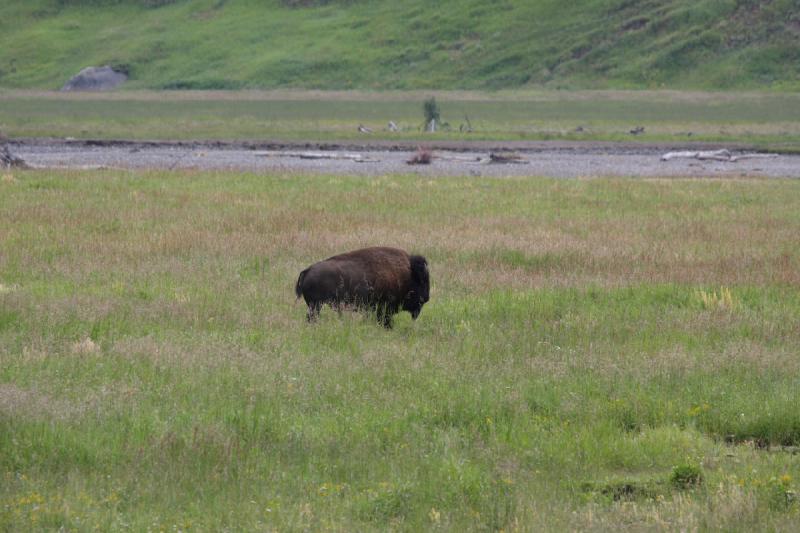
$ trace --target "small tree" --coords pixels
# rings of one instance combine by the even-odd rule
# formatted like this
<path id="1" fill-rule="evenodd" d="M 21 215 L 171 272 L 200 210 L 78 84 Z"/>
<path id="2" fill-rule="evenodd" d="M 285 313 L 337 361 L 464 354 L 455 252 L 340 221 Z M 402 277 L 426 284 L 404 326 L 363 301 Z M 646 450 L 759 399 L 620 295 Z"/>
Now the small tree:
<path id="1" fill-rule="evenodd" d="M 435 131 L 437 122 L 440 122 L 440 111 L 434 96 L 424 101 L 423 108 L 425 119 L 425 127 L 430 131 Z"/>

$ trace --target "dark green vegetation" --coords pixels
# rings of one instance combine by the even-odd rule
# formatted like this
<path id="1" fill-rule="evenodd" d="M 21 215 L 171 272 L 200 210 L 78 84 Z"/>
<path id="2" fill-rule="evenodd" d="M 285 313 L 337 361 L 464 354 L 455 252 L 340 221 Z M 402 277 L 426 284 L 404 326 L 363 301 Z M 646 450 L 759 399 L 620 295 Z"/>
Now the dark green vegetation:
<path id="1" fill-rule="evenodd" d="M 607 91 L 474 93 L 470 92 L 436 92 L 436 109 L 441 115 L 436 134 L 422 132 L 425 116 L 423 104 L 430 95 L 423 93 L 366 93 L 358 92 L 324 93 L 284 91 L 270 92 L 143 92 L 100 94 L 67 94 L 0 91 L 0 130 L 11 137 L 59 137 L 140 139 L 359 140 L 366 141 L 375 139 L 431 141 L 444 140 L 598 140 L 660 142 L 719 141 L 744 143 L 772 149 L 800 150 L 800 94 L 774 93 L 708 93 Z M 359 123 L 374 129 L 371 135 L 358 134 Z M 645 126 L 645 132 L 635 137 L 629 133 L 633 126 Z M 389 121 L 397 123 L 401 130 L 393 133 L 386 128 Z"/>
<path id="2" fill-rule="evenodd" d="M 630 529 L 792 531 L 798 521 L 800 418 L 800 183 L 793 181 L 585 180 L 294 176 L 215 173 L 67 172 L 39 171 L 0 174 L 0 529 L 201 530 L 553 530 Z M 433 284 L 430 301 L 417 322 L 399 314 L 395 330 L 386 331 L 362 316 L 324 312 L 320 324 L 308 326 L 292 291 L 298 272 L 312 261 L 368 244 L 395 244 L 429 257 Z"/>
<path id="3" fill-rule="evenodd" d="M 772 88 L 796 90 L 800 87 L 800 14 L 796 0 L 585 0 L 569 2 L 558 0 L 448 0 L 433 2 L 422 0 L 295 1 L 260 0 L 11 0 L 0 3 L 0 87 L 56 89 L 84 66 L 109 64 L 130 74 L 129 88 L 170 89 L 314 88 L 335 89 L 410 89 L 414 88 L 489 89 L 543 86 L 554 88 Z"/>

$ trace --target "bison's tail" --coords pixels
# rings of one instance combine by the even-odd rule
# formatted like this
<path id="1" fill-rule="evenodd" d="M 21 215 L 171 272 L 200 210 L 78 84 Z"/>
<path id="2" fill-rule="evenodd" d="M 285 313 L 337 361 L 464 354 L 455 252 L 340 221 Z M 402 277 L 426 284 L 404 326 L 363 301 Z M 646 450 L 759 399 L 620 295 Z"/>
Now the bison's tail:
<path id="1" fill-rule="evenodd" d="M 295 287 L 295 293 L 298 300 L 302 295 L 302 287 L 303 281 L 309 269 L 307 268 L 300 273 Z"/>

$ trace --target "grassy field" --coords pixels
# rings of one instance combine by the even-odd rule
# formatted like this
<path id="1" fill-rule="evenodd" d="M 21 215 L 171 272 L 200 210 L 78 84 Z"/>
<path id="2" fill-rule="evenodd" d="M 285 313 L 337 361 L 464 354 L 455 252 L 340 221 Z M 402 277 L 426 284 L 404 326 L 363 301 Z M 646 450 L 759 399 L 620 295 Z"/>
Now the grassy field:
<path id="1" fill-rule="evenodd" d="M 0 2 L 0 87 L 56 90 L 85 66 L 110 64 L 130 74 L 130 89 L 246 89 L 287 87 L 321 89 L 502 89 L 526 87 L 585 88 L 800 89 L 800 17 L 795 0 L 594 0 L 564 1 L 409 0 L 123 0 L 30 0 Z"/>
<path id="2" fill-rule="evenodd" d="M 648 91 L 512 91 L 496 93 L 466 92 L 318 92 L 296 91 L 251 92 L 128 92 L 105 94 L 68 94 L 20 91 L 0 91 L 0 130 L 10 136 L 141 139 L 356 140 L 383 139 L 428 141 L 445 140 L 594 140 L 664 142 L 712 141 L 745 143 L 773 149 L 800 150 L 800 94 L 778 93 L 728 93 Z M 432 95 L 436 97 L 447 129 L 432 134 L 421 132 L 424 122 L 423 101 Z M 356 131 L 360 123 L 375 130 L 368 136 Z M 644 133 L 635 137 L 628 132 L 635 126 L 644 126 Z M 386 128 L 389 121 L 396 122 L 402 131 L 391 132 Z M 472 133 L 461 131 L 469 123 Z"/>
<path id="3" fill-rule="evenodd" d="M 295 176 L 228 173 L 19 171 L 0 175 L 0 530 L 341 530 L 497 530 L 632 529 L 793 531 L 800 519 L 800 456 L 795 454 L 800 438 L 800 182 L 785 180 L 585 180 Z M 415 323 L 404 312 L 390 332 L 359 315 L 323 312 L 321 323 L 309 326 L 292 287 L 301 268 L 337 252 L 373 244 L 397 245 L 428 256 L 432 274 L 431 300 Z"/>

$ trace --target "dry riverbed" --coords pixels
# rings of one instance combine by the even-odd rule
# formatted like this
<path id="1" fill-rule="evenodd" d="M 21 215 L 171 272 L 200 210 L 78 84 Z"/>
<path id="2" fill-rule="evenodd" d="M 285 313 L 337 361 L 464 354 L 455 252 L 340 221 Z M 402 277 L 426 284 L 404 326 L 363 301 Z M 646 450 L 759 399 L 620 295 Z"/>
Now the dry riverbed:
<path id="1" fill-rule="evenodd" d="M 312 173 L 366 175 L 413 173 L 428 176 L 472 175 L 479 176 L 544 176 L 569 178 L 606 176 L 647 177 L 768 177 L 800 178 L 800 155 L 781 155 L 738 160 L 734 162 L 680 158 L 662 162 L 661 155 L 678 150 L 710 150 L 724 147 L 710 144 L 648 144 L 596 142 L 509 142 L 437 143 L 426 147 L 434 155 L 430 165 L 410 165 L 406 163 L 417 150 L 415 143 L 378 142 L 351 144 L 304 142 L 293 143 L 269 142 L 165 142 L 66 140 L 60 139 L 18 139 L 9 144 L 13 152 L 35 168 L 99 168 L 235 170 L 263 173 Z M 490 162 L 491 153 L 516 153 L 520 158 L 512 163 Z M 734 154 L 749 152 L 744 146 L 725 145 Z"/>

